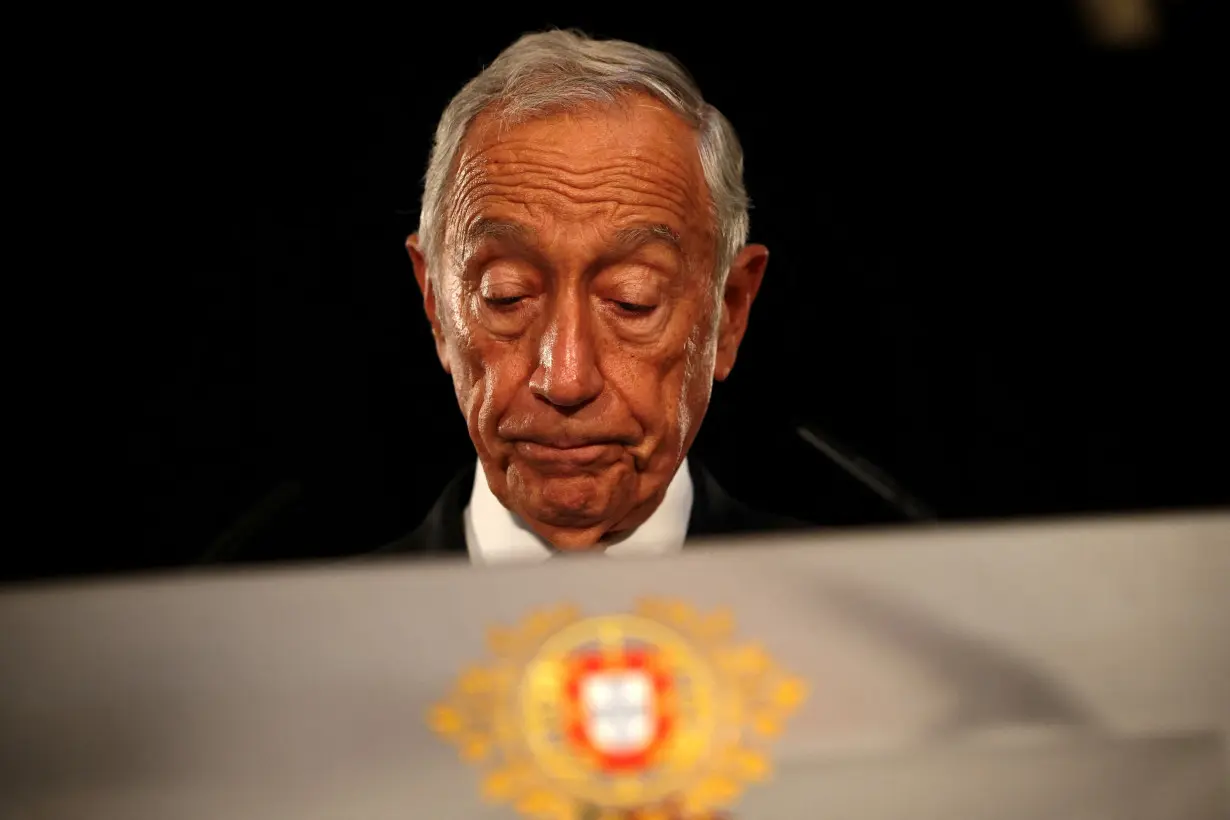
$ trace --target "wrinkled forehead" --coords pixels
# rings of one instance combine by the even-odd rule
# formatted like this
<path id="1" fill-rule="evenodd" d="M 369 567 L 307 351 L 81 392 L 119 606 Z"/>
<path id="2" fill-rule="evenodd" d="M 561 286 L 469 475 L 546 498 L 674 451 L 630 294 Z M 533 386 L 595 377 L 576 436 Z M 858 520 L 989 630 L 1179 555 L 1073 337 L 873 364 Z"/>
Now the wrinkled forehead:
<path id="1" fill-rule="evenodd" d="M 471 126 L 461 147 L 454 174 L 444 236 L 446 245 L 454 248 L 482 220 L 514 221 L 547 233 L 584 227 L 587 236 L 612 236 L 643 225 L 664 227 L 675 233 L 686 252 L 703 254 L 712 249 L 715 234 L 709 193 L 700 161 L 695 131 L 682 119 L 651 97 L 633 95 L 616 104 L 599 104 L 510 122 L 497 111 L 481 114 Z"/>

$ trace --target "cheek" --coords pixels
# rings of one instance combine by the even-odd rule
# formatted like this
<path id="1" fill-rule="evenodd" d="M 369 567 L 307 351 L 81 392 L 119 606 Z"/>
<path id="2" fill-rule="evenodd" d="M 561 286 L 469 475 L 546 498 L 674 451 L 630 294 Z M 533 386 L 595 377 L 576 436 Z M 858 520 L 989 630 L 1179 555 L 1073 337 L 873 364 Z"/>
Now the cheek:
<path id="1" fill-rule="evenodd" d="M 716 350 L 716 336 L 707 325 L 698 324 L 695 331 L 689 336 L 685 353 L 682 386 L 678 399 L 678 407 L 681 447 L 702 420 L 711 396 Z"/>
<path id="2" fill-rule="evenodd" d="M 502 416 L 514 399 L 520 386 L 529 378 L 524 352 L 518 344 L 491 339 L 479 331 L 471 330 L 457 335 L 449 350 L 453 365 L 454 383 L 459 403 L 473 433 L 483 436 L 491 436 Z"/>
<path id="3" fill-rule="evenodd" d="M 492 376 L 498 369 L 493 369 L 483 349 L 484 345 L 467 308 L 462 290 L 457 277 L 450 277 L 444 293 L 442 323 L 448 328 L 447 337 L 448 358 L 458 402 L 469 424 L 473 429 L 480 417 L 488 413 L 494 387 Z"/>
<path id="4" fill-rule="evenodd" d="M 634 416 L 654 436 L 682 449 L 705 413 L 712 385 L 713 361 L 716 347 L 708 326 L 702 323 L 672 346 L 673 350 L 625 356 L 608 371 L 608 378 L 617 383 Z"/>

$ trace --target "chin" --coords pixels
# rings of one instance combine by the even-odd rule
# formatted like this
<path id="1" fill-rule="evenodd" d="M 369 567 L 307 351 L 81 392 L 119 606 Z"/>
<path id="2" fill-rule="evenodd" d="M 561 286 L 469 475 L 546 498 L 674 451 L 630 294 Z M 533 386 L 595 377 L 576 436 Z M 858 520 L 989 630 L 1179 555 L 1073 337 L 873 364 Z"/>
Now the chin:
<path id="1" fill-rule="evenodd" d="M 555 549 L 561 552 L 582 552 L 593 551 L 601 549 L 600 541 L 605 532 L 600 528 L 592 531 L 558 531 L 550 535 L 542 535 Z"/>
<path id="2" fill-rule="evenodd" d="M 610 517 L 585 511 L 562 510 L 557 508 L 542 509 L 534 508 L 527 510 L 523 508 L 519 514 L 526 525 L 555 548 L 562 551 L 583 551 L 596 547 L 612 525 Z"/>
<path id="3" fill-rule="evenodd" d="M 582 528 L 598 525 L 616 507 L 623 490 L 621 476 L 615 471 L 608 469 L 597 472 L 584 472 L 545 474 L 531 467 L 514 463 L 509 475 L 509 489 L 518 503 L 513 506 L 548 525 L 565 527 Z"/>
<path id="4" fill-rule="evenodd" d="M 595 545 L 612 525 L 623 517 L 618 488 L 596 476 L 559 477 L 540 477 L 532 482 L 517 482 L 524 493 L 511 506 L 534 531 L 560 549 L 583 549 Z"/>
<path id="5" fill-rule="evenodd" d="M 572 494 L 546 492 L 522 506 L 522 516 L 546 527 L 570 530 L 586 530 L 602 528 L 604 523 L 611 520 L 616 511 L 612 509 L 615 505 L 603 503 L 606 499 L 584 498 L 582 503 L 567 503 L 573 499 Z"/>

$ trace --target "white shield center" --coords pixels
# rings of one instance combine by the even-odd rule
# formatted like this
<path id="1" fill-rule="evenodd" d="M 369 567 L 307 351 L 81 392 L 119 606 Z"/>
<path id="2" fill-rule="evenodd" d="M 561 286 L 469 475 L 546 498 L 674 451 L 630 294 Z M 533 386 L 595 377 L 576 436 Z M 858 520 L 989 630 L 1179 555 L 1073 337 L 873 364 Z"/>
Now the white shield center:
<path id="1" fill-rule="evenodd" d="M 588 735 L 599 752 L 613 755 L 636 754 L 647 748 L 654 738 L 655 709 L 654 694 L 649 676 L 639 671 L 622 670 L 615 672 L 600 672 L 585 677 L 582 682 L 582 703 L 586 714 Z"/>

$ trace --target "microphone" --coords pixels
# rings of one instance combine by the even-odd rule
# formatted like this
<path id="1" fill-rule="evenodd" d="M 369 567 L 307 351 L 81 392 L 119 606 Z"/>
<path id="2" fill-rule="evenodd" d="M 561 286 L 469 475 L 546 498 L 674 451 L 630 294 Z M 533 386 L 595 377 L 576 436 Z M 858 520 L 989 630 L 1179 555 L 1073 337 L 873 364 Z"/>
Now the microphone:
<path id="1" fill-rule="evenodd" d="M 927 505 L 907 491 L 881 469 L 848 449 L 838 444 L 829 436 L 811 425 L 801 424 L 796 427 L 796 433 L 801 439 L 836 465 L 844 472 L 877 495 L 908 520 L 918 522 L 933 522 L 938 520 L 936 513 Z"/>

